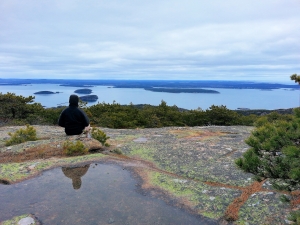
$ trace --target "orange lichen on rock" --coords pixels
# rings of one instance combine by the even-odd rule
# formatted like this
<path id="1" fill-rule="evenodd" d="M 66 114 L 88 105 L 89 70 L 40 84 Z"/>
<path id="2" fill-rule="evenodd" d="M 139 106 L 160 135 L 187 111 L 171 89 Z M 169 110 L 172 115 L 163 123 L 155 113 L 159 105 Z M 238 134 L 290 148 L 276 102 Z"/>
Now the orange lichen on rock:
<path id="1" fill-rule="evenodd" d="M 61 157 L 63 153 L 61 148 L 55 147 L 52 145 L 43 144 L 38 146 L 26 149 L 23 150 L 25 151 L 19 152 L 4 152 L 0 153 L 0 163 L 1 163 L 22 162 L 30 160 L 39 159 L 46 159 L 52 157 Z"/>
<path id="2" fill-rule="evenodd" d="M 300 204 L 300 190 L 295 190 L 297 191 L 293 191 L 291 194 L 293 199 L 292 199 L 291 203 L 292 207 L 295 207 Z"/>
<path id="3" fill-rule="evenodd" d="M 267 191 L 263 189 L 262 186 L 265 181 L 258 182 L 256 181 L 249 186 L 242 188 L 243 190 L 242 194 L 238 197 L 228 206 L 224 216 L 226 220 L 230 221 L 234 221 L 238 219 L 238 215 L 240 208 L 248 199 L 251 195 L 257 192 L 263 191 Z"/>
<path id="4" fill-rule="evenodd" d="M 201 131 L 185 130 L 171 130 L 170 133 L 173 134 L 177 135 L 179 138 L 190 139 L 198 139 L 196 140 L 212 137 L 224 135 L 225 134 L 219 131 L 215 131 L 215 132 L 205 130 Z"/>

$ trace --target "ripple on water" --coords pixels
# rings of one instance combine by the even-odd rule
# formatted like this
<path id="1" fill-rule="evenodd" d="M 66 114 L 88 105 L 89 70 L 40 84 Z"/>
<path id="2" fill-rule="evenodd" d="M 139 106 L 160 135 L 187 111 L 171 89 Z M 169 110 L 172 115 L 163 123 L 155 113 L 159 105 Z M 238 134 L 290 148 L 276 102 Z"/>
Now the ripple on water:
<path id="1" fill-rule="evenodd" d="M 145 196 L 141 194 L 137 191 L 137 181 L 131 176 L 130 172 L 117 165 L 111 164 L 101 164 L 93 163 L 93 164 L 76 167 L 66 167 L 53 169 L 45 172 L 40 176 L 14 185 L 0 185 L 0 221 L 8 220 L 10 218 L 24 214 L 33 214 L 44 224 L 70 224 L 74 225 L 79 224 L 131 224 L 129 225 L 138 224 L 170 224 L 174 225 L 179 224 L 217 224 L 209 220 L 191 215 L 184 211 L 166 204 L 161 200 L 147 195 Z"/>

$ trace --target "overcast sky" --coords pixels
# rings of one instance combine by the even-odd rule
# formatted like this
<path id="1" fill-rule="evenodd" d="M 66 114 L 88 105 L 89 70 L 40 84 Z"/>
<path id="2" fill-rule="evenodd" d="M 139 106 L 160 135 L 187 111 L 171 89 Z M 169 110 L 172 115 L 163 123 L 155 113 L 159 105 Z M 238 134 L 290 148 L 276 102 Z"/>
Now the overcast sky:
<path id="1" fill-rule="evenodd" d="M 227 80 L 288 81 L 291 74 L 300 73 L 300 0 L 213 0 L 209 1 L 199 0 L 153 0 L 149 1 L 133 0 L 1 0 L 0 8 L 0 78 L 50 78 L 73 79 L 158 79 Z"/>

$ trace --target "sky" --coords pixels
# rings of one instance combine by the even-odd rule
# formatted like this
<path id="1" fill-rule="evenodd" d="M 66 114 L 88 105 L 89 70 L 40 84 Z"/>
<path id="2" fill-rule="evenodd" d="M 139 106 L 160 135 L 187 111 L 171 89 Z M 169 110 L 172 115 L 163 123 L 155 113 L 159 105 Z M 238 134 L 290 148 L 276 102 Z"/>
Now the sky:
<path id="1" fill-rule="evenodd" d="M 172 80 L 239 80 L 262 81 L 289 81 L 290 74 L 300 74 L 300 0 L 214 0 L 210 1 L 198 0 L 153 0 L 149 1 L 131 0 L 2 0 L 0 6 L 0 78 L 91 79 L 140 79 L 151 80 L 155 79 Z"/>

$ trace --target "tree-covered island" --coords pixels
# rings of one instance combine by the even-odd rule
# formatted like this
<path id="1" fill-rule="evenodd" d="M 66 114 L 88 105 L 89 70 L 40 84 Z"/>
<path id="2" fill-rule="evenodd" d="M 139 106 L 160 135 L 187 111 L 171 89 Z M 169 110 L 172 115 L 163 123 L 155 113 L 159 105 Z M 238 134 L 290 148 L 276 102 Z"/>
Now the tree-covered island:
<path id="1" fill-rule="evenodd" d="M 33 93 L 36 94 L 56 94 L 60 92 L 45 91 L 40 91 L 38 92 Z"/>
<path id="2" fill-rule="evenodd" d="M 81 98 L 79 99 L 85 102 L 94 102 L 98 100 L 98 96 L 96 95 L 84 95 L 86 96 L 82 96 L 78 97 Z"/>
<path id="3" fill-rule="evenodd" d="M 213 90 L 198 88 L 144 88 L 145 90 L 155 92 L 159 92 L 176 93 L 204 93 L 215 94 L 219 94 L 220 92 Z"/>
<path id="4" fill-rule="evenodd" d="M 90 89 L 85 88 L 83 89 L 78 89 L 74 91 L 75 93 L 82 94 L 91 94 L 92 92 L 92 90 Z"/>

